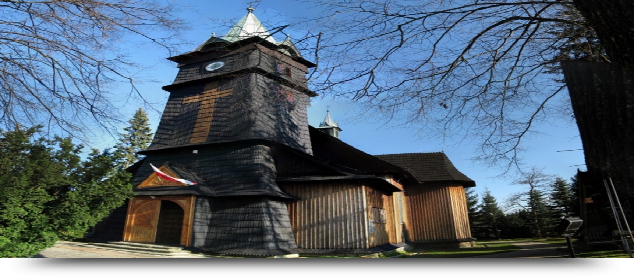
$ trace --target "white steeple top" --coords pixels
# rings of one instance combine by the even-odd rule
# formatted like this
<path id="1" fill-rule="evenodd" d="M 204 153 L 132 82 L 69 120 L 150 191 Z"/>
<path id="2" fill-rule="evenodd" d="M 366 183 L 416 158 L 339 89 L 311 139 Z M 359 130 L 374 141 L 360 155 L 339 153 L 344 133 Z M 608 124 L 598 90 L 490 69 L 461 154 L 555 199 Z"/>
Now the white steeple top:
<path id="1" fill-rule="evenodd" d="M 337 122 L 334 122 L 331 117 L 329 112 L 328 110 L 326 116 L 324 120 L 320 125 L 320 127 L 339 127 Z"/>
<path id="2" fill-rule="evenodd" d="M 253 37 L 260 37 L 272 43 L 277 43 L 270 34 L 262 24 L 256 17 L 253 13 L 254 8 L 250 7 L 246 10 L 248 10 L 248 14 L 243 17 L 223 38 L 225 40 L 230 42 L 234 42 L 245 39 Z"/>
<path id="3" fill-rule="evenodd" d="M 339 138 L 339 132 L 342 131 L 337 122 L 333 121 L 330 115 L 330 114 L 328 110 L 325 118 L 324 121 L 320 123 L 320 126 L 316 129 L 320 129 L 321 131 L 326 133 L 336 138 Z"/>

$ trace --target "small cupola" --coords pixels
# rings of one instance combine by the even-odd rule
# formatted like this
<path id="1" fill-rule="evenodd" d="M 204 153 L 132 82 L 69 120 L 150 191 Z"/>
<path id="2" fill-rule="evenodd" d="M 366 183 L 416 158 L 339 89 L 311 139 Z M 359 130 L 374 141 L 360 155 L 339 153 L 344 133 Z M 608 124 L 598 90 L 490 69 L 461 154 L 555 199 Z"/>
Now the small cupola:
<path id="1" fill-rule="evenodd" d="M 325 118 L 323 122 L 322 121 L 317 129 L 336 138 L 339 138 L 339 134 L 342 130 L 339 126 L 337 122 L 333 121 L 330 115 L 329 110 L 327 110 L 327 113 Z"/>

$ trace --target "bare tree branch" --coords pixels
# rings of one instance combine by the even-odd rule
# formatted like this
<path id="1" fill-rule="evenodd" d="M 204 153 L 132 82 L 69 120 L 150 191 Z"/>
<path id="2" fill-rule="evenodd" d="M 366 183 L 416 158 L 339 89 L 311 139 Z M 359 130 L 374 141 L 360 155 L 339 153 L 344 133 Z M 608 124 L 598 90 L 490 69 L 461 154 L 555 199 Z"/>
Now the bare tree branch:
<path id="1" fill-rule="evenodd" d="M 517 0 L 477 1 L 427 0 L 423 2 L 401 1 L 305 0 L 318 4 L 330 13 L 306 23 L 311 32 L 321 33 L 319 47 L 312 52 L 320 54 L 318 66 L 312 74 L 311 83 L 317 92 L 335 97 L 344 96 L 364 104 L 368 111 L 380 114 L 385 118 L 429 134 L 479 142 L 483 160 L 492 164 L 503 165 L 509 170 L 518 168 L 523 138 L 530 134 L 537 122 L 562 116 L 571 118 L 570 108 L 563 113 L 558 109 L 559 103 L 568 101 L 560 77 L 557 62 L 566 58 L 561 50 L 579 37 L 573 38 L 561 35 L 566 28 L 579 28 L 586 26 L 581 17 L 569 16 L 572 3 L 566 0 L 521 1 Z M 311 40 L 306 40 L 305 47 L 309 47 Z M 583 35 L 594 35 L 590 32 Z"/>
<path id="2" fill-rule="evenodd" d="M 2 0 L 0 6 L 3 17 L 0 21 L 0 86 L 2 90 L 0 98 L 0 128 L 11 128 L 17 124 L 26 125 L 47 125 L 49 129 L 76 135 L 95 125 L 112 132 L 116 123 L 121 122 L 118 112 L 117 100 L 133 97 L 143 99 L 136 87 L 136 81 L 128 71 L 132 65 L 122 54 L 122 48 L 130 45 L 125 43 L 136 36 L 152 44 L 158 45 L 170 52 L 173 48 L 167 43 L 181 26 L 181 22 L 172 18 L 174 6 L 146 0 L 67 0 L 33 1 Z M 131 87 L 129 92 L 114 91 L 122 85 Z"/>

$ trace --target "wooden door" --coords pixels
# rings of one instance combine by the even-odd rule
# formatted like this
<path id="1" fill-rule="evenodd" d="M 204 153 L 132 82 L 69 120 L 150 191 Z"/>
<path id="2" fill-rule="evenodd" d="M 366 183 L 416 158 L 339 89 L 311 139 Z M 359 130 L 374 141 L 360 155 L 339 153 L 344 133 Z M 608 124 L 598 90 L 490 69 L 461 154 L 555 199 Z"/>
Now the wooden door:
<path id="1" fill-rule="evenodd" d="M 123 240 L 137 242 L 154 242 L 155 240 L 161 201 L 159 200 L 148 200 L 132 199 L 129 209 L 133 212 L 128 213 L 129 226 L 130 230 L 126 233 L 128 237 Z"/>

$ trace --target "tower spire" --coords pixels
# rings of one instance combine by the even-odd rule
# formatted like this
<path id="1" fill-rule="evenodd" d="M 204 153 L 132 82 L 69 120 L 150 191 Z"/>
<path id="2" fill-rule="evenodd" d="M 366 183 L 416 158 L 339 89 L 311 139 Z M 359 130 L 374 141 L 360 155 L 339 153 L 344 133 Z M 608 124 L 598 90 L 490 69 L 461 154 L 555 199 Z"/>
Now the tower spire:
<path id="1" fill-rule="evenodd" d="M 330 115 L 329 108 L 328 109 L 324 121 L 320 123 L 320 125 L 317 129 L 332 136 L 336 138 L 339 138 L 339 134 L 342 130 L 339 126 L 337 122 L 333 121 Z"/>
<path id="2" fill-rule="evenodd" d="M 276 42 L 271 35 L 253 13 L 254 9 L 251 3 L 247 9 L 248 13 L 227 33 L 223 39 L 230 42 L 234 42 L 242 40 L 253 37 L 260 37 L 272 43 L 276 43 Z"/>

